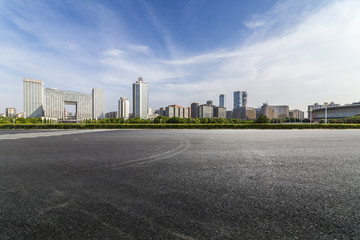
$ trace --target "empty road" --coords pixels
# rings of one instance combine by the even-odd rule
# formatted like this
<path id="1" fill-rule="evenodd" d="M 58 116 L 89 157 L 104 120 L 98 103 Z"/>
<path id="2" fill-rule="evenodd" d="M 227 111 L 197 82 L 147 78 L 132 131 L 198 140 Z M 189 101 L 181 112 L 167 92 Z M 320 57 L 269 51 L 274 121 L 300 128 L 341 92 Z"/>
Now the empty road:
<path id="1" fill-rule="evenodd" d="M 0 132 L 0 239 L 360 239 L 360 130 L 103 130 L 59 130 L 45 131 L 11 130 Z"/>

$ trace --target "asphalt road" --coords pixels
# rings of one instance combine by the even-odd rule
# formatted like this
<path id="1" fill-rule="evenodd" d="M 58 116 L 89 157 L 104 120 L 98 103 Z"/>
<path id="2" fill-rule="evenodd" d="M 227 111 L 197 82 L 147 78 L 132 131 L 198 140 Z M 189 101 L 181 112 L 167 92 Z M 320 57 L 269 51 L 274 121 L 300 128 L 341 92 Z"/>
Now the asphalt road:
<path id="1" fill-rule="evenodd" d="M 0 131 L 0 239 L 360 239 L 360 130 L 113 130 L 107 131 Z"/>

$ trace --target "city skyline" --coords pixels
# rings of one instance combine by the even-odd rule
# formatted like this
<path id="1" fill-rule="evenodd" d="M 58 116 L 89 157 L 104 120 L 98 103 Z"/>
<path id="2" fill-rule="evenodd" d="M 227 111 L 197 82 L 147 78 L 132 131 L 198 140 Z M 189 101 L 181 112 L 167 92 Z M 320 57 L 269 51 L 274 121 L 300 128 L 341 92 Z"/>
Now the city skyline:
<path id="1" fill-rule="evenodd" d="M 253 1 L 249 3 L 212 1 L 208 2 L 134 1 L 109 2 L 89 1 L 85 4 L 63 1 L 58 3 L 42 1 L 31 2 L 19 1 L 2 1 L 0 5 L 0 53 L 0 73 L 0 108 L 15 107 L 18 112 L 23 112 L 22 95 L 22 78 L 40 79 L 57 88 L 89 93 L 93 87 L 105 89 L 105 112 L 117 110 L 117 101 L 121 95 L 131 97 L 131 85 L 138 76 L 143 76 L 149 84 L 149 107 L 154 109 L 171 104 L 189 106 L 193 102 L 203 102 L 209 99 L 216 101 L 221 93 L 227 96 L 226 108 L 231 109 L 233 92 L 247 90 L 250 94 L 247 105 L 257 107 L 268 101 L 272 105 L 288 104 L 291 108 L 306 111 L 309 104 L 333 101 L 343 104 L 359 101 L 358 94 L 360 71 L 358 67 L 360 48 L 357 43 L 360 37 L 358 12 L 360 8 L 360 3 L 356 1 L 305 1 L 301 2 L 287 1 Z"/>

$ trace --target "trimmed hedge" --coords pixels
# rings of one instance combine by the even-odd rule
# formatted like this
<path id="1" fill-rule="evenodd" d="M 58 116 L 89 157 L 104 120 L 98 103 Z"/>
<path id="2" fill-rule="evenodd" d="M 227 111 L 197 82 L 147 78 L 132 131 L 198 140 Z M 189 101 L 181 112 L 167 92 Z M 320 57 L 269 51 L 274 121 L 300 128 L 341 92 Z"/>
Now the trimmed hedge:
<path id="1" fill-rule="evenodd" d="M 30 124 L 4 124 L 0 125 L 0 129 L 360 129 L 360 124 Z"/>

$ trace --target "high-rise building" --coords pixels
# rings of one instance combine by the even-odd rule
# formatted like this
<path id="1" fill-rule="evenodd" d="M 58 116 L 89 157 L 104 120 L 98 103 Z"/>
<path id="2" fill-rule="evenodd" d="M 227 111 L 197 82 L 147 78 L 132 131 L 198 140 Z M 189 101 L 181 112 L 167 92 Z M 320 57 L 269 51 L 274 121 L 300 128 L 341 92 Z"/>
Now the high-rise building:
<path id="1" fill-rule="evenodd" d="M 7 107 L 5 113 L 6 113 L 6 117 L 16 117 L 16 109 L 12 107 Z"/>
<path id="2" fill-rule="evenodd" d="M 102 119 L 105 117 L 104 114 L 104 91 L 103 89 L 93 88 L 92 93 L 92 111 L 93 115 L 92 118 L 95 119 Z"/>
<path id="3" fill-rule="evenodd" d="M 118 117 L 120 118 L 127 119 L 129 118 L 130 104 L 128 99 L 124 97 L 121 97 L 119 101 L 118 102 Z"/>
<path id="4" fill-rule="evenodd" d="M 205 102 L 207 103 L 205 104 L 209 105 L 213 105 L 213 101 L 211 100 L 209 100 Z"/>
<path id="5" fill-rule="evenodd" d="M 199 111 L 199 118 L 213 118 L 213 107 L 211 105 L 203 104 L 198 107 Z"/>
<path id="6" fill-rule="evenodd" d="M 234 94 L 234 109 L 242 108 L 246 108 L 247 104 L 247 92 L 245 91 L 235 91 Z"/>
<path id="7" fill-rule="evenodd" d="M 224 94 L 220 94 L 219 97 L 219 106 L 222 107 L 226 107 L 226 96 Z"/>
<path id="8" fill-rule="evenodd" d="M 42 117 L 43 115 L 43 111 L 44 89 L 44 85 L 42 81 L 24 78 L 23 81 L 23 90 L 24 112 L 24 117 L 27 118 L 35 118 Z"/>
<path id="9" fill-rule="evenodd" d="M 137 82 L 133 83 L 133 113 L 134 117 L 139 117 L 143 119 L 146 119 L 148 114 L 148 86 L 146 82 L 140 77 L 139 77 Z"/>
<path id="10" fill-rule="evenodd" d="M 191 108 L 190 107 L 187 107 L 183 108 L 183 117 L 186 118 L 190 118 L 191 116 Z"/>
<path id="11" fill-rule="evenodd" d="M 199 118 L 199 103 L 192 103 L 191 106 L 191 118 Z"/>

